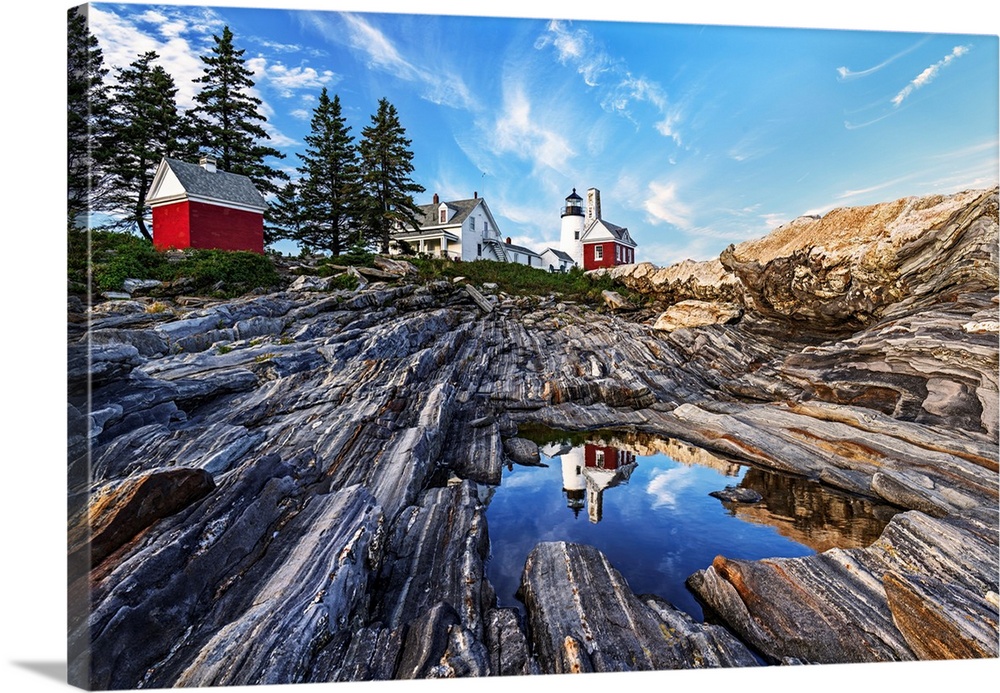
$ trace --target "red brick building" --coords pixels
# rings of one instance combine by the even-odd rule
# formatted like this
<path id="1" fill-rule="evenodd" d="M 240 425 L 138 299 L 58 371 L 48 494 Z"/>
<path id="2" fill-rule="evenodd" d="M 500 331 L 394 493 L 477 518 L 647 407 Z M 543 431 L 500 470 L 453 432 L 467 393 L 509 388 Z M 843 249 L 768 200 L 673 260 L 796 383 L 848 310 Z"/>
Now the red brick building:
<path id="1" fill-rule="evenodd" d="M 152 209 L 153 242 L 157 249 L 202 248 L 264 252 L 263 217 L 267 204 L 248 177 L 218 170 L 213 158 L 203 157 L 198 165 L 167 158 L 162 160 L 156 171 L 146 202 Z"/>

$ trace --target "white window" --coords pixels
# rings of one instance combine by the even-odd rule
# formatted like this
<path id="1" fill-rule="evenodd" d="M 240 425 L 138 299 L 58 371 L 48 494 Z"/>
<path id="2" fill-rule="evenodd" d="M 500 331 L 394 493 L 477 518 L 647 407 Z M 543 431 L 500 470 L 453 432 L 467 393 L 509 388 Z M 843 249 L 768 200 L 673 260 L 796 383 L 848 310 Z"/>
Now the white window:
<path id="1" fill-rule="evenodd" d="M 475 217 L 470 217 L 470 230 L 474 231 L 475 229 Z"/>
<path id="2" fill-rule="evenodd" d="M 595 463 L 598 468 L 605 468 L 605 452 L 602 450 L 596 450 L 595 453 Z"/>
<path id="3" fill-rule="evenodd" d="M 616 244 L 615 247 L 615 261 L 620 263 L 621 259 L 621 247 Z"/>
<path id="4" fill-rule="evenodd" d="M 598 245 L 594 247 L 595 256 L 595 260 L 599 261 L 603 260 L 603 245 Z"/>
<path id="5" fill-rule="evenodd" d="M 482 255 L 482 246 L 481 244 L 477 244 L 477 256 L 481 257 Z"/>
<path id="6" fill-rule="evenodd" d="M 445 223 L 447 220 L 447 210 L 443 208 L 439 210 L 439 223 Z"/>

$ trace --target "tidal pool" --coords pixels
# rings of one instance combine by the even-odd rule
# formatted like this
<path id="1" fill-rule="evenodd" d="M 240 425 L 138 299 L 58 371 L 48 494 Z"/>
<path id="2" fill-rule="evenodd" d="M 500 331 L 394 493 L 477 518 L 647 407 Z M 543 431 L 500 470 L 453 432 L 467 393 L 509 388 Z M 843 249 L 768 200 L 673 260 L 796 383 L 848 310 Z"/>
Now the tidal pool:
<path id="1" fill-rule="evenodd" d="M 754 469 L 681 442 L 633 434 L 598 433 L 570 434 L 535 429 L 521 434 L 539 443 L 544 467 L 512 466 L 505 471 L 501 486 L 496 488 L 486 510 L 492 551 L 486 569 L 502 606 L 524 607 L 515 597 L 526 557 L 538 542 L 559 540 L 593 545 L 604 553 L 637 595 L 653 592 L 699 620 L 704 611 L 684 583 L 691 574 L 709 566 L 717 555 L 741 559 L 802 556 L 834 547 L 848 548 L 867 545 L 876 540 L 895 509 L 831 490 L 811 481 Z M 724 503 L 708 494 L 728 486 L 751 488 L 764 497 L 756 504 Z"/>

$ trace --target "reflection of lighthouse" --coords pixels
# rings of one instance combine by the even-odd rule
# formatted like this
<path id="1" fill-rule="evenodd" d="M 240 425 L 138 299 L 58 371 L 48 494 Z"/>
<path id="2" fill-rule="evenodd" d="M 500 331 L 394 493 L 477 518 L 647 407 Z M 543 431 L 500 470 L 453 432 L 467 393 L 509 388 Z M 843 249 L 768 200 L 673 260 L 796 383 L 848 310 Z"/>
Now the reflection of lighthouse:
<path id="1" fill-rule="evenodd" d="M 579 448 L 575 448 L 561 455 L 563 483 L 563 490 L 566 495 L 568 507 L 572 509 L 577 516 L 585 504 L 586 481 L 583 475 L 584 462 L 584 451 Z"/>
<path id="2" fill-rule="evenodd" d="M 542 452 L 551 457 L 561 457 L 563 491 L 567 500 L 567 505 L 578 517 L 581 510 L 586 506 L 588 519 L 595 524 L 601 521 L 603 514 L 603 491 L 627 482 L 636 466 L 634 453 L 608 446 L 587 443 L 582 447 L 570 448 L 566 443 L 557 449 L 556 444 L 551 444 L 551 451 L 543 448 Z"/>

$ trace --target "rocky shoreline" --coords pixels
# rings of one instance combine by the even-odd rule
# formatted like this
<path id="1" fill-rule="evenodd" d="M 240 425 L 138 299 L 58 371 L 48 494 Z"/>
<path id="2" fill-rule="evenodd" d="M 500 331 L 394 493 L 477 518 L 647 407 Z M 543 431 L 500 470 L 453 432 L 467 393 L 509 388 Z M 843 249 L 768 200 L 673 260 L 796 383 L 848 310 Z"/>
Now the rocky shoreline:
<path id="1" fill-rule="evenodd" d="M 418 283 L 400 266 L 383 268 L 354 291 L 324 290 L 321 281 L 300 280 L 283 291 L 206 304 L 165 301 L 152 313 L 146 300 L 71 307 L 69 335 L 70 681 L 97 689 L 473 676 L 984 657 L 998 657 L 998 308 L 997 189 L 906 200 L 797 220 L 762 239 L 727 249 L 717 261 L 661 269 L 641 264 L 612 270 L 621 283 L 660 302 L 661 310 L 592 309 L 551 297 L 516 297 L 451 282 Z M 675 439 L 723 459 L 813 480 L 858 498 L 898 508 L 879 538 L 866 547 L 830 548 L 807 558 L 742 561 L 722 556 L 689 578 L 689 586 L 714 613 L 713 624 L 699 623 L 655 595 L 635 595 L 608 560 L 592 547 L 555 542 L 539 544 L 525 566 L 521 590 L 528 618 L 498 605 L 484 568 L 490 550 L 483 489 L 499 483 L 502 466 L 519 457 L 517 428 L 530 423 L 571 431 L 610 429 Z"/>

